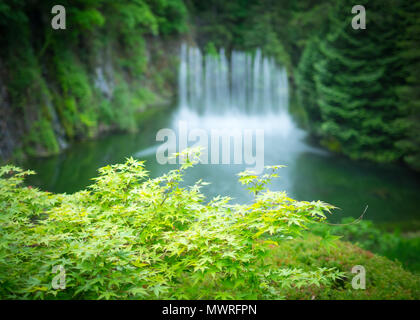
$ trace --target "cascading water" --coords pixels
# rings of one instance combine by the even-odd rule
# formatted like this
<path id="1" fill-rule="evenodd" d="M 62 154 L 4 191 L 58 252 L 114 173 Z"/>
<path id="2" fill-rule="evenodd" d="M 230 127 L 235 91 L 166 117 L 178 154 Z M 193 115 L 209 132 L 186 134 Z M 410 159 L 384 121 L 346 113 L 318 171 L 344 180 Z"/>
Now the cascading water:
<path id="1" fill-rule="evenodd" d="M 223 48 L 216 54 L 207 54 L 203 55 L 199 48 L 182 44 L 180 51 L 178 107 L 173 114 L 170 127 L 176 132 L 178 139 L 178 152 L 186 146 L 184 133 L 188 131 L 193 137 L 197 130 L 205 130 L 209 138 L 203 147 L 213 154 L 214 150 L 210 142 L 213 130 L 225 130 L 226 134 L 251 130 L 255 138 L 251 143 L 254 154 L 257 154 L 256 131 L 264 131 L 263 141 L 258 142 L 266 146 L 262 148 L 264 164 L 283 164 L 292 165 L 295 160 L 296 152 L 310 149 L 301 142 L 305 133 L 295 126 L 288 111 L 288 82 L 285 68 L 277 64 L 273 57 L 265 56 L 259 48 L 251 53 L 234 50 L 227 54 Z M 234 195 L 243 194 L 243 189 L 235 183 L 225 183 L 227 178 L 236 181 L 236 174 L 240 171 L 251 167 L 243 163 L 236 165 L 232 163 L 212 166 L 209 159 L 209 165 L 200 166 L 195 177 L 193 172 L 191 178 L 203 178 L 215 184 L 210 192 Z M 291 188 L 291 180 L 285 175 L 282 181 L 284 187 Z M 190 141 L 189 146 L 196 144 Z"/>
<path id="2" fill-rule="evenodd" d="M 232 50 L 229 60 L 223 48 L 217 55 L 207 54 L 204 57 L 197 47 L 188 47 L 185 43 L 181 47 L 179 78 L 179 103 L 181 108 L 187 108 L 208 114 L 246 111 L 247 113 L 276 112 L 287 107 L 288 97 L 287 75 L 285 69 L 277 65 L 273 58 L 264 56 L 258 48 L 254 54 Z"/>
<path id="3" fill-rule="evenodd" d="M 228 54 L 223 48 L 216 54 L 202 54 L 199 48 L 183 44 L 180 49 L 180 60 L 178 78 L 178 107 L 174 109 L 166 132 L 172 132 L 165 141 L 161 146 L 168 145 L 169 136 L 176 137 L 170 140 L 176 143 L 176 147 L 170 152 L 179 152 L 188 147 L 200 145 L 204 148 L 204 157 L 206 161 L 189 172 L 189 182 L 195 181 L 202 178 L 211 183 L 207 191 L 209 195 L 223 194 L 245 199 L 249 196 L 237 182 L 237 173 L 246 169 L 257 170 L 265 165 L 284 164 L 289 167 L 282 174 L 280 189 L 293 190 L 293 170 L 298 157 L 304 152 L 320 152 L 302 142 L 306 133 L 295 125 L 288 110 L 289 96 L 287 74 L 285 68 L 277 64 L 273 57 L 265 56 L 259 48 L 251 53 L 234 50 Z M 142 158 L 151 157 L 158 153 L 159 145 L 140 150 L 135 156 Z M 245 161 L 245 150 L 251 150 L 252 155 L 261 160 L 251 163 Z M 219 137 L 213 133 L 217 131 L 223 132 L 224 137 Z M 237 132 L 240 136 L 241 143 L 233 137 Z M 236 162 L 235 156 L 239 154 L 242 161 Z M 220 142 L 218 147 L 212 144 L 216 139 Z M 257 132 L 263 132 L 262 138 L 257 138 Z M 218 152 L 220 156 L 215 156 L 216 161 L 213 161 L 213 155 Z M 250 132 L 252 138 L 247 137 L 246 132 Z M 229 161 L 222 160 L 226 157 Z M 159 166 L 159 171 L 164 167 Z"/>

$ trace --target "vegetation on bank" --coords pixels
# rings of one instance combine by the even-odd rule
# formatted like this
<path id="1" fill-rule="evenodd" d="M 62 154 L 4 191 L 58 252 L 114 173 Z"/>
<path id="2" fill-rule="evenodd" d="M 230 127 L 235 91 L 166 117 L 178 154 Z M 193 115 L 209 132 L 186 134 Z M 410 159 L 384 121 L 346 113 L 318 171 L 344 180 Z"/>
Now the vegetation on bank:
<path id="1" fill-rule="evenodd" d="M 180 167 L 154 179 L 149 178 L 142 162 L 128 159 L 126 163 L 101 168 L 93 184 L 85 190 L 72 194 L 53 194 L 21 185 L 25 176 L 34 173 L 7 165 L 0 169 L 0 249 L 0 297 L 8 299 L 159 299 L 266 299 L 299 298 L 315 298 L 419 298 L 419 283 L 417 277 L 403 270 L 398 264 L 366 252 L 349 244 L 338 242 L 335 237 L 308 236 L 306 229 L 314 224 L 322 225 L 333 206 L 320 201 L 306 202 L 293 200 L 284 193 L 267 190 L 268 182 L 277 176 L 276 172 L 281 166 L 266 167 L 267 173 L 257 176 L 247 170 L 239 175 L 239 180 L 255 197 L 252 203 L 243 205 L 229 203 L 229 198 L 219 196 L 207 202 L 200 190 L 206 183 L 200 180 L 192 186 L 183 186 L 182 181 L 186 170 L 198 161 L 199 151 L 187 150 L 177 155 L 185 160 Z M 350 289 L 348 268 L 358 264 L 366 265 L 368 290 L 361 292 Z M 52 280 L 59 275 L 52 271 L 57 265 L 65 269 L 65 289 L 54 289 Z"/>
<path id="2" fill-rule="evenodd" d="M 419 67 L 419 48 L 418 33 L 420 26 L 420 7 L 417 1 L 370 1 L 366 6 L 366 29 L 355 30 L 350 26 L 353 17 L 350 13 L 353 1 L 342 0 L 331 6 L 329 17 L 326 21 L 326 28 L 310 39 L 304 50 L 296 72 L 298 93 L 301 103 L 308 112 L 308 127 L 324 146 L 331 150 L 348 156 L 353 159 L 364 159 L 384 163 L 403 161 L 415 170 L 420 170 L 419 118 L 420 114 L 418 73 Z"/>
<path id="3" fill-rule="evenodd" d="M 168 99 L 172 94 L 176 85 L 176 53 L 178 48 L 172 44 L 174 37 L 186 30 L 186 9 L 182 0 L 92 1 L 63 1 L 59 3 L 66 8 L 66 30 L 54 30 L 51 26 L 51 8 L 58 3 L 51 1 L 10 1 L 0 4 L 0 60 L 1 112 L 5 115 L 0 124 L 0 158 L 9 157 L 11 152 L 34 155 L 44 155 L 59 152 L 66 143 L 87 137 L 92 137 L 107 129 L 136 130 L 135 113 L 144 109 L 147 104 L 156 103 L 158 99 Z"/>

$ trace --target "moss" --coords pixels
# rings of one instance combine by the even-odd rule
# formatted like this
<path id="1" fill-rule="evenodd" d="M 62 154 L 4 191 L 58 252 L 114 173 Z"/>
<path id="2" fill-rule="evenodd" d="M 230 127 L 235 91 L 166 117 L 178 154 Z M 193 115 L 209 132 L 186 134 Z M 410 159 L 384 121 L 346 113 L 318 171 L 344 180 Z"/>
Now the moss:
<path id="1" fill-rule="evenodd" d="M 134 120 L 133 116 L 134 108 L 132 102 L 132 98 L 129 91 L 128 87 L 125 83 L 121 83 L 118 87 L 115 88 L 113 98 L 111 102 L 113 107 L 114 111 L 118 110 L 118 112 L 114 112 L 115 117 L 113 122 L 116 123 L 120 129 L 127 130 L 134 130 L 136 126 Z"/>
<path id="2" fill-rule="evenodd" d="M 334 247 L 321 246 L 321 238 L 309 233 L 302 239 L 282 242 L 278 247 L 273 247 L 269 263 L 275 263 L 279 266 L 308 269 L 315 267 L 335 267 L 346 274 L 346 278 L 329 287 L 322 287 L 291 288 L 287 290 L 286 295 L 288 299 L 408 299 L 420 299 L 420 277 L 405 270 L 399 262 L 393 261 L 360 248 L 348 242 L 336 241 Z M 356 275 L 351 273 L 352 266 L 361 265 L 366 269 L 366 289 L 352 289 L 351 280 Z"/>
<path id="3" fill-rule="evenodd" d="M 87 112 L 79 114 L 79 118 L 82 124 L 85 126 L 86 130 L 86 135 L 89 137 L 93 137 L 95 134 L 97 126 L 97 121 L 95 113 L 91 112 L 92 111 L 87 111 Z"/>
<path id="4" fill-rule="evenodd" d="M 40 71 L 32 49 L 32 48 L 27 45 L 16 49 L 16 54 L 12 54 L 8 57 L 7 66 L 9 76 L 7 85 L 13 108 L 24 108 L 31 96 L 30 95 L 22 94 L 22 92 L 29 92 L 34 85 L 35 81 L 39 77 Z"/>
<path id="5" fill-rule="evenodd" d="M 99 118 L 101 121 L 108 125 L 112 123 L 114 119 L 114 111 L 110 102 L 108 99 L 101 99 L 101 101 L 99 103 L 98 110 L 100 115 Z"/>
<path id="6" fill-rule="evenodd" d="M 68 99 L 63 98 L 57 94 L 55 97 L 55 104 L 57 108 L 60 119 L 65 131 L 66 135 L 69 139 L 73 139 L 75 136 L 74 122 L 75 122 L 76 105 L 74 99 L 75 98 L 66 98 Z"/>
<path id="7" fill-rule="evenodd" d="M 140 36 L 137 32 L 131 34 L 127 34 L 123 36 L 124 48 L 123 54 L 119 56 L 117 60 L 120 67 L 130 73 L 130 75 L 134 77 L 138 77 L 146 71 L 147 67 L 148 60 L 146 54 L 146 44 L 144 38 Z"/>
<path id="8" fill-rule="evenodd" d="M 143 105 L 153 104 L 157 99 L 157 97 L 155 93 L 146 88 L 141 88 L 137 90 L 136 95 L 136 96 Z"/>
<path id="9" fill-rule="evenodd" d="M 83 136 L 93 136 L 97 123 L 98 117 L 93 92 L 92 83 L 89 79 L 87 72 L 87 68 L 80 63 L 73 53 L 66 51 L 56 54 L 54 61 L 56 75 L 64 100 L 61 106 L 61 116 L 67 133 L 70 138 L 77 134 Z"/>
<path id="10" fill-rule="evenodd" d="M 325 147 L 329 150 L 333 152 L 339 153 L 342 151 L 342 147 L 340 143 L 337 139 L 333 137 L 328 137 L 330 138 L 325 138 L 320 141 L 320 144 Z"/>
<path id="11" fill-rule="evenodd" d="M 34 122 L 31 129 L 26 137 L 25 142 L 26 150 L 28 154 L 32 155 L 36 155 L 40 153 L 46 154 L 54 154 L 59 152 L 59 146 L 53 129 L 50 121 L 48 121 L 45 117 L 40 120 Z"/>

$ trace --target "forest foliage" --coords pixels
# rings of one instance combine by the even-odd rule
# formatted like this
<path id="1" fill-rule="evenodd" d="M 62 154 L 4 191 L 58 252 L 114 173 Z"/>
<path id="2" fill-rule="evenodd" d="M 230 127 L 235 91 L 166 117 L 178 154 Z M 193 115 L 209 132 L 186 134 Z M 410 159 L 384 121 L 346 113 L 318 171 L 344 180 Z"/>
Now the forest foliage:
<path id="1" fill-rule="evenodd" d="M 168 97 L 172 94 L 176 73 L 176 57 L 164 53 L 165 41 L 187 30 L 186 9 L 181 0 L 91 1 L 63 1 L 59 3 L 66 8 L 66 30 L 54 30 L 51 26 L 51 8 L 57 3 L 53 1 L 31 1 L 11 0 L 0 3 L 0 44 L 2 48 L 0 55 L 0 77 L 7 89 L 7 99 L 11 109 L 10 120 L 20 123 L 20 132 L 12 132 L 8 134 L 21 134 L 21 151 L 26 154 L 37 155 L 56 153 L 62 149 L 63 141 L 69 142 L 86 137 L 92 137 L 105 128 L 136 130 L 135 112 L 143 110 L 146 104 L 156 102 L 156 96 Z"/>
<path id="2" fill-rule="evenodd" d="M 420 9 L 419 4 L 411 1 L 391 1 L 370 1 L 366 6 L 366 29 L 354 30 L 351 26 L 352 16 L 348 13 L 352 5 L 352 1 L 338 1 L 331 9 L 328 20 L 328 27 L 325 33 L 319 32 L 317 36 L 311 39 L 305 48 L 296 71 L 297 90 L 300 102 L 309 114 L 308 125 L 313 134 L 319 138 L 322 144 L 331 150 L 344 154 L 353 159 L 364 159 L 385 163 L 403 161 L 414 169 L 418 170 L 420 161 L 419 126 L 419 84 L 417 80 L 419 52 L 418 29 L 420 25 Z"/>

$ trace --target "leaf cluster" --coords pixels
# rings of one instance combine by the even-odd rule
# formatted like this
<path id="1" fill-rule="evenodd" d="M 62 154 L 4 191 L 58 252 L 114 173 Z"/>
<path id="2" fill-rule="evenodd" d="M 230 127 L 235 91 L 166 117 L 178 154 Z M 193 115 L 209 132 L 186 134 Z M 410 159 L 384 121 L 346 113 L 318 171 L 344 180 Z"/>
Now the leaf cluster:
<path id="1" fill-rule="evenodd" d="M 218 196 L 207 202 L 200 189 L 206 184 L 201 180 L 188 188 L 181 185 L 187 169 L 198 162 L 200 151 L 192 149 L 176 155 L 185 159 L 180 167 L 156 178 L 150 178 L 143 162 L 130 158 L 124 163 L 99 168 L 99 175 L 87 189 L 73 194 L 52 194 L 22 185 L 24 176 L 34 173 L 10 166 L 1 167 L 0 177 L 0 298 L 49 299 L 194 299 L 201 298 L 224 299 L 276 299 L 282 297 L 282 290 L 287 287 L 329 283 L 340 277 L 340 273 L 332 269 L 301 270 L 294 268 L 281 268 L 265 262 L 270 248 L 299 234 L 309 223 L 322 220 L 333 207 L 322 202 L 299 202 L 288 197 L 285 192 L 274 192 L 258 186 L 258 193 L 252 203 L 241 205 L 229 203 L 230 198 Z M 52 288 L 52 267 L 61 264 L 66 271 L 66 288 L 62 290 Z M 263 185 L 276 175 L 272 173 L 259 178 L 240 173 L 241 181 Z M 270 167 L 275 171 L 280 167 Z"/>

